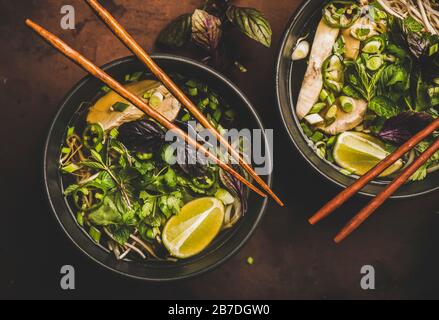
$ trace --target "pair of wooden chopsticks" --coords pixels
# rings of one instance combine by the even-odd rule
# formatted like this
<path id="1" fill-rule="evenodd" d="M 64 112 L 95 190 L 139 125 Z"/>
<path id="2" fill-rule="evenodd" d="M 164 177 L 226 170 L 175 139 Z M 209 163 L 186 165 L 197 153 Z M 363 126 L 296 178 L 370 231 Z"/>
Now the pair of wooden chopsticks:
<path id="1" fill-rule="evenodd" d="M 218 140 L 239 163 L 254 179 L 279 205 L 284 206 L 283 202 L 279 198 L 261 178 L 256 173 L 253 169 L 243 158 L 213 126 L 210 122 L 194 104 L 160 67 L 151 58 L 122 26 L 118 23 L 114 17 L 95 0 L 85 0 L 89 4 L 114 33 L 151 71 L 203 126 L 212 132 Z M 62 53 L 95 77 L 102 81 L 112 89 L 127 100 L 168 129 L 173 130 L 190 145 L 196 149 L 202 152 L 223 169 L 231 174 L 259 195 L 266 197 L 266 195 L 243 177 L 237 172 L 219 159 L 156 111 L 150 107 L 139 98 L 127 90 L 115 80 L 95 65 L 54 35 L 29 19 L 25 23 Z"/>
<path id="2" fill-rule="evenodd" d="M 423 140 L 429 136 L 435 131 L 439 129 L 439 119 L 437 119 L 413 137 L 394 152 L 349 187 L 340 193 L 323 207 L 314 215 L 309 220 L 310 224 L 314 225 L 321 220 L 329 215 L 367 185 L 371 181 L 382 173 L 390 166 L 415 147 Z M 370 216 L 390 197 L 424 164 L 432 157 L 439 148 L 439 139 L 437 139 L 430 147 L 419 156 L 417 160 L 408 167 L 391 183 L 351 220 L 334 239 L 335 243 L 340 243 L 354 231 Z"/>

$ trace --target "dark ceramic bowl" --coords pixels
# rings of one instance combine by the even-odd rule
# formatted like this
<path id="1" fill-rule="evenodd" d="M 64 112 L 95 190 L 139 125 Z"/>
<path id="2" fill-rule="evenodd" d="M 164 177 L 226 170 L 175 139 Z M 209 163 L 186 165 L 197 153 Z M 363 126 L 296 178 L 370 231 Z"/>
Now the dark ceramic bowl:
<path id="1" fill-rule="evenodd" d="M 123 275 L 138 279 L 154 281 L 167 281 L 188 278 L 203 273 L 216 267 L 236 253 L 251 235 L 262 217 L 267 201 L 254 194 L 250 195 L 248 212 L 234 228 L 224 232 L 205 250 L 200 254 L 190 259 L 175 262 L 162 262 L 146 261 L 138 262 L 126 260 L 119 261 L 105 248 L 93 242 L 86 232 L 76 224 L 74 212 L 63 195 L 63 186 L 58 163 L 60 156 L 60 147 L 63 142 L 67 126 L 75 121 L 82 111 L 80 106 L 83 101 L 91 101 L 102 86 L 101 82 L 89 76 L 80 81 L 65 98 L 51 126 L 44 151 L 44 182 L 49 201 L 56 218 L 67 235 L 79 249 L 96 262 L 104 267 Z M 177 72 L 183 75 L 194 77 L 206 82 L 210 87 L 220 92 L 223 96 L 238 112 L 238 119 L 242 119 L 241 128 L 264 129 L 259 117 L 249 101 L 235 85 L 219 73 L 195 61 L 179 57 L 167 55 L 156 55 L 152 58 L 168 73 Z M 144 66 L 131 56 L 107 64 L 104 68 L 109 74 L 122 82 L 125 74 L 145 70 Z M 266 182 L 271 186 L 271 175 L 266 177 Z M 267 161 L 272 162 L 270 154 Z"/>
<path id="2" fill-rule="evenodd" d="M 276 89 L 278 105 L 283 122 L 288 133 L 292 141 L 302 155 L 311 166 L 323 176 L 334 183 L 342 187 L 350 186 L 358 177 L 353 176 L 349 177 L 339 172 L 340 168 L 318 157 L 308 144 L 309 140 L 303 132 L 300 126 L 299 121 L 294 110 L 302 84 L 307 65 L 305 60 L 297 61 L 293 61 L 291 57 L 294 47 L 298 39 L 309 34 L 308 40 L 312 41 L 318 24 L 322 16 L 322 10 L 329 1 L 315 0 L 306 0 L 293 16 L 284 34 L 279 51 L 276 67 Z M 421 195 L 429 193 L 439 189 L 439 173 L 430 174 L 425 180 L 419 182 L 409 183 L 400 188 L 393 197 L 396 198 L 407 198 Z M 362 190 L 361 194 L 369 196 L 376 196 L 390 182 L 377 180 L 370 183 Z"/>

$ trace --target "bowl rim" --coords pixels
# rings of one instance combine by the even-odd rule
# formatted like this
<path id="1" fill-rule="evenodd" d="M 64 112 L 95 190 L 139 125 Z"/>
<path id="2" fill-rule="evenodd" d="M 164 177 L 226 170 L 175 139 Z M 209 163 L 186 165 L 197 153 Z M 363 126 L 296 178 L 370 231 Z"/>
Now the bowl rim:
<path id="1" fill-rule="evenodd" d="M 268 203 L 268 197 L 264 198 L 253 223 L 246 234 L 235 247 L 218 260 L 207 267 L 183 276 L 157 278 L 139 276 L 122 271 L 112 267 L 101 261 L 88 252 L 77 242 L 64 225 L 59 216 L 53 202 L 49 185 L 48 172 L 48 153 L 51 137 L 55 126 L 66 104 L 76 93 L 81 88 L 89 81 L 95 79 L 92 75 L 87 75 L 78 81 L 62 99 L 58 105 L 58 109 L 55 115 L 52 119 L 45 141 L 43 151 L 43 180 L 46 199 L 49 205 L 53 215 L 61 228 L 77 249 L 94 262 L 101 267 L 127 278 L 149 282 L 167 282 L 183 280 L 199 276 L 215 269 L 235 255 L 236 255 L 253 234 L 260 223 L 265 213 Z M 153 60 L 171 61 L 179 63 L 183 63 L 201 70 L 216 78 L 232 90 L 243 103 L 248 111 L 253 117 L 257 125 L 262 131 L 262 135 L 266 144 L 268 143 L 264 125 L 259 115 L 253 105 L 244 93 L 227 77 L 218 71 L 202 63 L 192 59 L 178 55 L 157 53 L 150 56 Z M 120 65 L 138 60 L 134 55 L 129 55 L 109 62 L 99 67 L 105 71 Z M 273 171 L 266 178 L 266 183 L 271 189 L 273 181 Z M 269 164 L 272 166 L 273 162 L 273 155 L 268 147 L 267 152 Z"/>
<path id="2" fill-rule="evenodd" d="M 286 116 L 283 111 L 282 102 L 280 97 L 281 93 L 280 84 L 281 80 L 280 78 L 282 62 L 284 58 L 283 54 L 289 37 L 299 18 L 310 4 L 316 0 L 305 0 L 296 10 L 288 22 L 285 30 L 280 40 L 280 43 L 276 53 L 275 72 L 275 84 L 277 108 L 282 120 L 283 125 L 295 147 L 306 161 L 314 170 L 337 186 L 343 188 L 347 188 L 349 185 L 338 181 L 329 175 L 310 159 L 301 148 L 296 140 L 287 123 Z M 438 186 L 421 192 L 417 192 L 403 195 L 394 195 L 389 198 L 393 199 L 407 199 L 414 198 L 433 193 L 439 190 L 439 184 Z M 357 194 L 368 197 L 376 197 L 377 194 L 365 191 L 363 189 Z M 297 128 L 301 136 L 303 137 L 303 133 Z"/>

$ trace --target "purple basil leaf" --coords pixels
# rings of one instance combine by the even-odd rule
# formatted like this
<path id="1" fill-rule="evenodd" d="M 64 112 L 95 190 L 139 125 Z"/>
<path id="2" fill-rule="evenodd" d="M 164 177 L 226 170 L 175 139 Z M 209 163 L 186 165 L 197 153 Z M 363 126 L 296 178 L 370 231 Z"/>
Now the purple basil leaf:
<path id="1" fill-rule="evenodd" d="M 236 178 L 227 172 L 221 169 L 220 168 L 220 173 L 219 173 L 222 184 L 237 197 L 240 199 L 242 206 L 242 213 L 240 214 L 244 215 L 247 211 L 248 206 L 247 199 L 247 191 L 245 186 Z"/>
<path id="2" fill-rule="evenodd" d="M 222 34 L 221 25 L 221 20 L 203 10 L 195 10 L 195 11 L 192 17 L 192 40 L 198 45 L 202 47 L 208 51 L 213 51 L 217 49 Z"/>
<path id="3" fill-rule="evenodd" d="M 161 126 L 155 122 L 150 120 L 141 120 L 123 124 L 119 129 L 119 140 L 127 147 L 136 151 L 141 152 L 149 152 L 155 150 L 159 148 L 163 145 L 165 138 L 165 132 Z"/>
<path id="4" fill-rule="evenodd" d="M 391 143 L 398 145 L 403 144 L 433 121 L 432 116 L 427 113 L 423 112 L 404 112 L 400 114 L 387 120 L 378 136 L 385 141 Z"/>

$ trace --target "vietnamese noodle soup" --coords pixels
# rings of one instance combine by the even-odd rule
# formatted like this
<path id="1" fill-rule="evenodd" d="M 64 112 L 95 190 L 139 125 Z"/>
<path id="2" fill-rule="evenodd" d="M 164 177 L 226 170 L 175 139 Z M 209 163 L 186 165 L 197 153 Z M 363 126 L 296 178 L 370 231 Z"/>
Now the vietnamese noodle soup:
<path id="1" fill-rule="evenodd" d="M 434 0 L 419 1 L 411 0 L 381 0 L 377 1 L 326 1 L 317 28 L 299 38 L 291 58 L 298 64 L 307 63 L 305 74 L 295 107 L 295 112 L 310 146 L 319 157 L 338 167 L 341 172 L 347 175 L 362 176 L 414 135 L 438 117 L 439 97 L 439 2 Z M 389 179 L 412 163 L 417 156 L 427 149 L 438 136 L 437 132 L 429 139 L 421 143 L 411 152 L 398 161 L 381 175 L 382 179 Z M 419 181 L 439 170 L 439 153 L 437 153 L 411 177 L 411 181 Z"/>
<path id="2" fill-rule="evenodd" d="M 61 149 L 60 168 L 66 197 L 75 214 L 78 225 L 98 244 L 106 248 L 119 259 L 177 260 L 192 257 L 202 252 L 222 232 L 235 226 L 247 210 L 248 189 L 236 178 L 208 161 L 201 161 L 188 146 L 183 153 L 186 161 L 175 161 L 182 155 L 171 147 L 166 137 L 168 131 L 130 103 L 104 85 L 94 101 L 84 103 L 84 112 L 76 122 L 66 129 L 65 141 Z M 159 81 L 149 79 L 142 71 L 125 76 L 125 87 L 183 130 L 196 135 L 202 130 L 192 117 Z M 195 103 L 220 133 L 238 122 L 236 110 L 223 99 L 220 94 L 202 82 L 179 75 L 173 75 L 174 80 Z M 235 148 L 245 154 L 243 144 L 238 140 Z M 238 165 L 234 165 L 235 170 L 248 178 Z M 218 150 L 217 155 L 224 158 L 222 151 Z"/>

